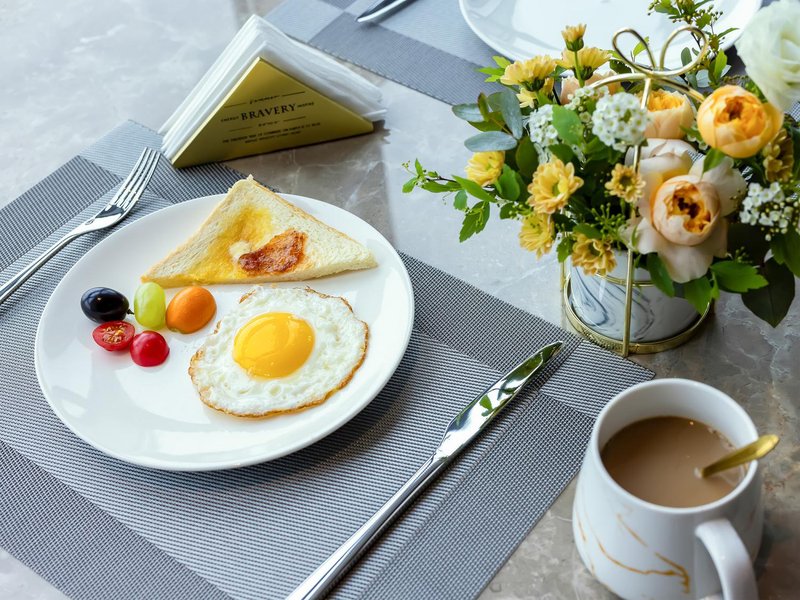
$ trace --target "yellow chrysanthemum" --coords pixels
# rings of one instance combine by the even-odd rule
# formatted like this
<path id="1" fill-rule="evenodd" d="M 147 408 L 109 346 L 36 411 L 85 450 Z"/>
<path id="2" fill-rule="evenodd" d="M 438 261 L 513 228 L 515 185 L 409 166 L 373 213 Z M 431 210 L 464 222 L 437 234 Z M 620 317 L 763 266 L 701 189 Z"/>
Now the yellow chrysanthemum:
<path id="1" fill-rule="evenodd" d="M 586 32 L 586 25 L 581 23 L 567 27 L 560 33 L 568 47 L 584 37 L 583 36 Z"/>
<path id="2" fill-rule="evenodd" d="M 787 130 L 782 128 L 774 138 L 766 145 L 762 151 L 764 157 L 762 163 L 765 169 L 765 173 L 767 181 L 787 182 L 791 178 L 794 161 L 794 152 L 792 138 L 788 134 Z"/>
<path id="3" fill-rule="evenodd" d="M 551 214 L 564 207 L 572 194 L 583 185 L 583 180 L 575 175 L 574 166 L 570 163 L 564 164 L 559 158 L 554 158 L 551 162 L 539 164 L 528 187 L 529 197 L 528 202 L 538 213 Z"/>
<path id="4" fill-rule="evenodd" d="M 537 100 L 537 91 L 532 91 L 525 88 L 521 87 L 516 95 L 520 104 L 520 107 L 535 108 Z M 544 84 L 540 89 L 545 95 L 549 95 L 553 89 L 554 81 L 551 79 L 547 79 Z"/>
<path id="5" fill-rule="evenodd" d="M 587 275 L 604 275 L 613 270 L 616 265 L 616 260 L 610 244 L 601 240 L 589 238 L 583 234 L 577 233 L 575 236 L 575 242 L 572 249 L 571 259 L 574 266 L 582 268 Z"/>
<path id="6" fill-rule="evenodd" d="M 641 176 L 631 167 L 617 163 L 612 171 L 610 180 L 605 183 L 605 187 L 611 195 L 618 197 L 630 203 L 635 202 L 641 195 L 645 187 L 645 183 Z"/>
<path id="7" fill-rule="evenodd" d="M 503 75 L 499 81 L 505 85 L 517 85 L 539 89 L 546 84 L 550 74 L 553 72 L 556 66 L 556 61 L 552 57 L 545 55 L 541 55 L 525 61 L 518 61 L 511 64 L 506 67 Z M 552 80 L 550 84 L 552 90 Z"/>
<path id="8" fill-rule="evenodd" d="M 519 233 L 519 240 L 521 247 L 528 250 L 536 253 L 538 258 L 540 258 L 551 250 L 555 236 L 555 230 L 554 225 L 549 215 L 534 212 L 528 215 L 523 219 L 521 229 Z"/>
<path id="9" fill-rule="evenodd" d="M 475 153 L 469 161 L 465 170 L 468 178 L 483 187 L 495 183 L 502 172 L 504 161 L 504 153 L 501 151 L 492 151 L 488 152 L 481 152 Z"/>
<path id="10" fill-rule="evenodd" d="M 590 77 L 593 72 L 601 66 L 610 60 L 610 55 L 607 51 L 594 47 L 586 47 L 577 52 L 580 65 L 584 78 Z M 575 52 L 564 50 L 562 53 L 562 58 L 558 61 L 558 65 L 566 69 L 575 69 Z"/>

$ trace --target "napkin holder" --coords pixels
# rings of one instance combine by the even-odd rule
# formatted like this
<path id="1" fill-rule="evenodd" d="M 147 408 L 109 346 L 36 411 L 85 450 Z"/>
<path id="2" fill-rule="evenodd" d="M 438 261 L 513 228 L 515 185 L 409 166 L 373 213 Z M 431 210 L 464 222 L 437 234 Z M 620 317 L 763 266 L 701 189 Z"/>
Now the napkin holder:
<path id="1" fill-rule="evenodd" d="M 206 163 L 222 161 L 333 140 L 373 132 L 373 123 L 295 79 L 259 57 L 250 66 L 222 100 L 176 154 L 171 161 L 176 168 Z"/>

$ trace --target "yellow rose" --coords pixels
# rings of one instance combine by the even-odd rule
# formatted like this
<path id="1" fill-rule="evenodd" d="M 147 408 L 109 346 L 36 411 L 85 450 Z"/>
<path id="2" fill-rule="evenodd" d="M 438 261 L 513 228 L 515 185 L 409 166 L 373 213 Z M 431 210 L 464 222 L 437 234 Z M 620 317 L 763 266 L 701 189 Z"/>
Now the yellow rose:
<path id="1" fill-rule="evenodd" d="M 548 214 L 534 213 L 527 215 L 523 218 L 521 229 L 519 233 L 519 240 L 521 247 L 530 251 L 535 252 L 539 258 L 551 250 L 555 235 L 554 225 Z"/>
<path id="2" fill-rule="evenodd" d="M 495 183 L 501 174 L 504 163 L 504 153 L 501 151 L 491 151 L 474 153 L 465 170 L 468 178 L 483 187 Z"/>
<path id="3" fill-rule="evenodd" d="M 571 256 L 572 264 L 576 267 L 581 267 L 586 275 L 605 275 L 616 267 L 616 260 L 611 245 L 601 240 L 589 238 L 581 233 L 576 234 Z"/>
<path id="4" fill-rule="evenodd" d="M 649 113 L 649 121 L 645 131 L 645 138 L 680 139 L 686 137 L 683 128 L 690 128 L 694 119 L 694 112 L 688 97 L 678 92 L 671 92 L 663 90 L 654 90 L 648 98 L 647 108 Z"/>
<path id="5" fill-rule="evenodd" d="M 532 182 L 528 187 L 529 197 L 528 202 L 538 213 L 551 214 L 565 206 L 571 195 L 584 184 L 580 177 L 575 176 L 573 163 L 564 164 L 559 158 L 555 158 L 550 161 L 539 165 L 534 173 Z"/>
<path id="6" fill-rule="evenodd" d="M 560 102 L 563 106 L 568 103 L 575 92 L 581 86 L 577 78 L 571 76 L 561 79 L 561 91 L 559 97 Z M 599 73 L 595 72 L 590 78 L 585 81 L 585 86 L 615 75 L 611 72 Z M 605 87 L 611 95 L 622 90 L 620 83 L 613 83 L 606 86 Z"/>
<path id="7" fill-rule="evenodd" d="M 746 158 L 755 155 L 774 137 L 782 126 L 783 116 L 780 110 L 768 103 L 763 103 L 753 94 L 740 87 L 728 85 L 715 90 L 699 107 L 697 115 L 698 130 L 707 144 L 734 158 Z"/>

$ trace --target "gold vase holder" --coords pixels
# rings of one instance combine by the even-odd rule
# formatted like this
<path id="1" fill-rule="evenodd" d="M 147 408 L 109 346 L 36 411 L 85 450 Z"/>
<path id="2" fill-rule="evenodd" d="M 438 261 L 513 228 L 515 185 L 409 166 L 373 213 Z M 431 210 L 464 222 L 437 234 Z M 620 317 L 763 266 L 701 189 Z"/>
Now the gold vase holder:
<path id="1" fill-rule="evenodd" d="M 624 28 L 617 31 L 612 38 L 612 45 L 617 54 L 617 59 L 631 69 L 630 73 L 618 74 L 587 85 L 595 89 L 615 83 L 643 82 L 641 105 L 645 110 L 654 84 L 680 91 L 700 102 L 706 99 L 704 95 L 677 78 L 694 69 L 709 51 L 709 41 L 704 32 L 695 26 L 685 25 L 674 30 L 664 42 L 657 63 L 646 39 L 633 28 Z M 673 337 L 650 342 L 631 342 L 631 317 L 634 285 L 640 285 L 634 279 L 634 251 L 629 243 L 627 250 L 627 261 L 626 278 L 623 282 L 625 286 L 624 326 L 622 339 L 611 338 L 601 333 L 580 318 L 573 308 L 570 298 L 570 279 L 565 270 L 565 263 L 561 263 L 561 282 L 564 309 L 567 319 L 577 331 L 590 340 L 625 357 L 632 353 L 641 354 L 659 352 L 677 347 L 693 336 L 712 311 L 713 301 L 709 303 L 705 310 L 692 325 Z M 666 69 L 665 64 L 666 54 L 672 42 L 683 33 L 689 33 L 701 46 L 701 50 L 693 60 L 678 69 Z M 626 34 L 634 36 L 649 60 L 649 67 L 626 57 L 619 47 L 619 38 Z M 638 175 L 640 165 L 641 144 L 633 147 L 632 167 Z M 631 217 L 636 217 L 637 205 L 631 204 Z"/>

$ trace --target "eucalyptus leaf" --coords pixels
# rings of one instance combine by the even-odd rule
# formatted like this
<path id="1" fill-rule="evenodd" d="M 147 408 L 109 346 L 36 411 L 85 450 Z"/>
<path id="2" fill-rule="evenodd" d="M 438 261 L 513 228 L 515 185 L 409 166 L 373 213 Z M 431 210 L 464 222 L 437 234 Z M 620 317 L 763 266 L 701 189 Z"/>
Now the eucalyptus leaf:
<path id="1" fill-rule="evenodd" d="M 675 297 L 675 288 L 673 282 L 665 265 L 657 253 L 649 253 L 646 259 L 646 266 L 652 280 L 656 287 L 669 297 Z"/>
<path id="2" fill-rule="evenodd" d="M 457 117 L 470 122 L 481 122 L 484 120 L 479 107 L 477 103 L 470 104 L 460 104 L 452 107 L 452 111 Z"/>
<path id="3" fill-rule="evenodd" d="M 471 152 L 498 151 L 502 151 L 509 150 L 517 146 L 517 140 L 509 134 L 499 131 L 483 132 L 469 138 L 465 141 L 465 145 Z"/>
<path id="4" fill-rule="evenodd" d="M 795 295 L 795 283 L 793 273 L 785 266 L 780 264 L 774 259 L 769 259 L 762 269 L 762 273 L 768 282 L 768 285 L 759 289 L 751 290 L 741 295 L 744 303 L 754 314 L 775 328 L 787 314 Z"/>
<path id="5" fill-rule="evenodd" d="M 514 138 L 519 139 L 523 136 L 523 120 L 519 102 L 514 92 L 506 88 L 500 93 L 500 100 L 499 107 L 502 115 Z"/>

